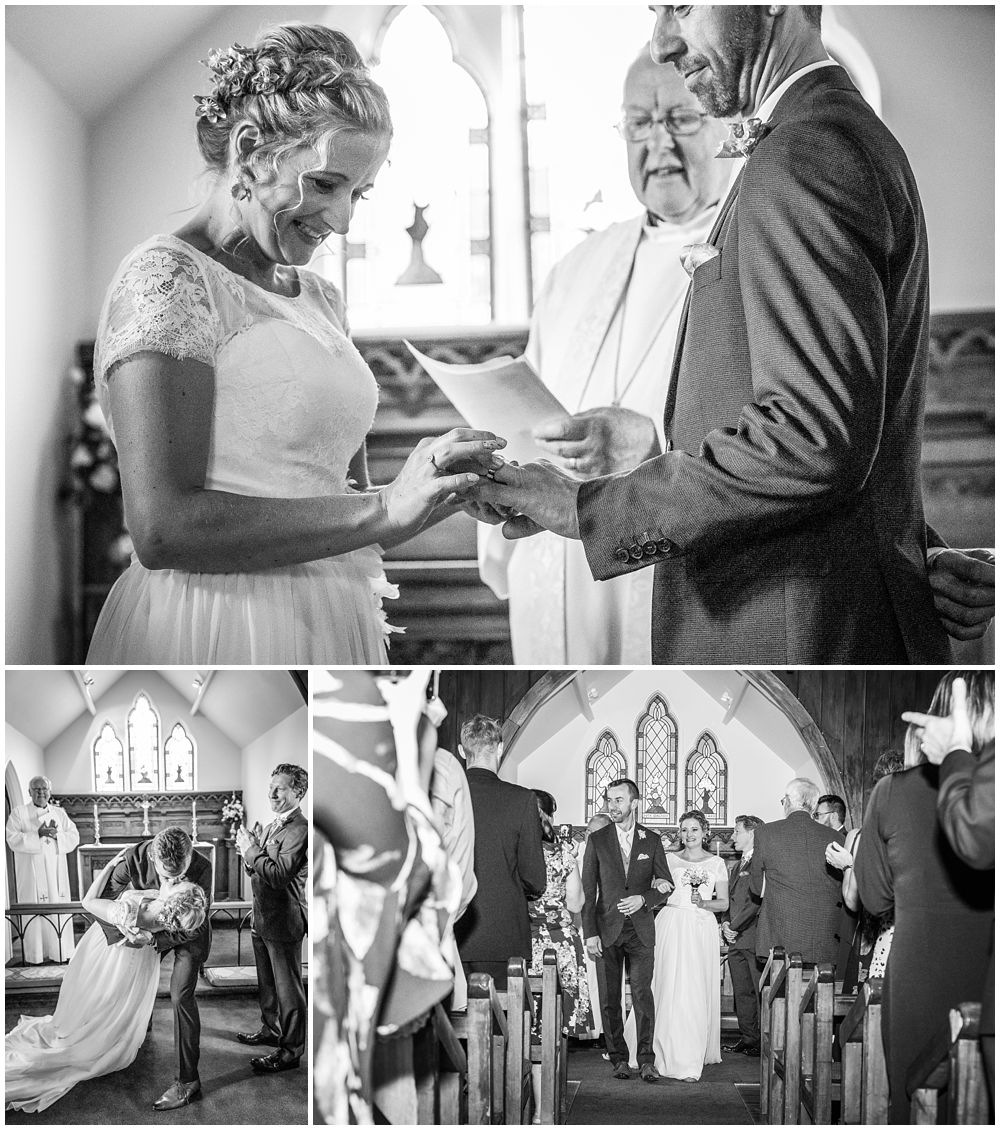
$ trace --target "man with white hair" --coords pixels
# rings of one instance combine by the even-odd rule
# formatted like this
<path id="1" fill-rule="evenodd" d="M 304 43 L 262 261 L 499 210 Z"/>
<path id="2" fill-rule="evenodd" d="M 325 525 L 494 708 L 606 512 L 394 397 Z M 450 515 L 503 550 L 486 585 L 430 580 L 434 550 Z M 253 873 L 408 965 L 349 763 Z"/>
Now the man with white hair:
<path id="1" fill-rule="evenodd" d="M 827 864 L 825 857 L 827 845 L 832 842 L 843 843 L 845 836 L 818 823 L 814 817 L 821 789 L 808 778 L 796 778 L 789 782 L 781 799 L 785 819 L 765 824 L 756 829 L 750 875 L 751 895 L 763 899 L 757 927 L 756 954 L 765 958 L 774 946 L 783 946 L 787 953 L 799 953 L 805 963 L 836 962 L 838 950 L 838 928 L 841 894 L 841 875 Z"/>
<path id="2" fill-rule="evenodd" d="M 65 903 L 71 900 L 66 856 L 79 845 L 79 834 L 76 826 L 60 806 L 51 800 L 52 782 L 44 776 L 34 776 L 28 783 L 30 802 L 14 808 L 6 823 L 6 840 L 15 857 L 16 899 L 23 903 Z M 44 961 L 66 962 L 72 956 L 75 947 L 71 915 L 37 916 L 26 926 L 23 937 L 23 955 L 25 962 L 36 965 Z"/>

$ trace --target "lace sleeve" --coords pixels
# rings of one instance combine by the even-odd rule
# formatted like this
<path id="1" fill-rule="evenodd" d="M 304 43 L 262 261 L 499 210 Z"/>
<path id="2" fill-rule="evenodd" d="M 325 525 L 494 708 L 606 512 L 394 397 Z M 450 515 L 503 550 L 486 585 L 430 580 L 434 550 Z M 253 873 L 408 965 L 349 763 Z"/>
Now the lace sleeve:
<path id="1" fill-rule="evenodd" d="M 118 362 L 140 351 L 150 350 L 180 359 L 189 358 L 212 365 L 221 334 L 220 322 L 205 275 L 194 257 L 180 248 L 153 246 L 141 249 L 127 262 L 108 295 L 95 361 L 95 368 L 101 379 Z"/>

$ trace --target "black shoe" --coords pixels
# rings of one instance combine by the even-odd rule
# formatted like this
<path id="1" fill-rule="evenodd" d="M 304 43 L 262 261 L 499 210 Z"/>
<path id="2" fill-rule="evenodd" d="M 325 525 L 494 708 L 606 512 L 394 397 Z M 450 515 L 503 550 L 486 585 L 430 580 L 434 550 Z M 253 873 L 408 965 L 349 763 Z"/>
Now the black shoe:
<path id="1" fill-rule="evenodd" d="M 249 1061 L 254 1072 L 263 1073 L 275 1073 L 299 1068 L 300 1059 L 284 1051 L 278 1050 L 266 1056 L 254 1057 Z"/>
<path id="2" fill-rule="evenodd" d="M 760 1045 L 746 1044 L 745 1046 L 739 1049 L 740 1053 L 749 1057 L 758 1058 L 760 1057 Z"/>
<path id="3" fill-rule="evenodd" d="M 619 1061 L 613 1064 L 612 1073 L 615 1078 L 626 1080 L 633 1078 L 632 1070 L 627 1061 Z"/>
<path id="4" fill-rule="evenodd" d="M 176 1080 L 167 1090 L 153 1105 L 153 1109 L 159 1111 L 177 1109 L 192 1102 L 201 1092 L 200 1082 L 196 1080 L 190 1083 L 183 1083 Z"/>
<path id="5" fill-rule="evenodd" d="M 653 1064 L 645 1063 L 640 1066 L 639 1071 L 641 1079 L 648 1083 L 657 1083 L 660 1078 L 657 1070 Z"/>
<path id="6" fill-rule="evenodd" d="M 237 1032 L 236 1037 L 238 1041 L 244 1044 L 253 1046 L 266 1045 L 279 1047 L 279 1038 L 266 1029 L 262 1028 L 252 1033 Z"/>
<path id="7" fill-rule="evenodd" d="M 747 1045 L 747 1043 L 742 1037 L 734 1042 L 727 1043 L 722 1045 L 722 1051 L 729 1053 L 741 1053 Z"/>

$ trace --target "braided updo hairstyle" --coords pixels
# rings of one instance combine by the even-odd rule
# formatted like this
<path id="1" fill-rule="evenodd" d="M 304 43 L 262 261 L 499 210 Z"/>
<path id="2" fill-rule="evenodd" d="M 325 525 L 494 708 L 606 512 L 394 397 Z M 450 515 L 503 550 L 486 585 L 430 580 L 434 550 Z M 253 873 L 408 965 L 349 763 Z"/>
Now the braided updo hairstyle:
<path id="1" fill-rule="evenodd" d="M 212 73 L 212 95 L 197 97 L 197 146 L 210 170 L 224 174 L 237 159 L 232 150 L 233 133 L 240 124 L 247 123 L 255 127 L 261 140 L 248 157 L 239 161 L 241 174 L 253 180 L 275 174 L 280 158 L 301 147 L 310 146 L 319 153 L 332 134 L 345 129 L 364 133 L 391 136 L 392 126 L 387 98 L 382 88 L 372 80 L 362 58 L 352 41 L 343 33 L 321 25 L 290 23 L 264 29 L 250 48 L 236 44 L 224 50 L 214 50 L 204 62 Z"/>
<path id="2" fill-rule="evenodd" d="M 196 884 L 188 882 L 179 884 L 171 889 L 162 899 L 162 909 L 159 919 L 169 937 L 173 940 L 182 940 L 197 932 L 203 924 L 208 910 L 208 901 L 204 890 Z"/>

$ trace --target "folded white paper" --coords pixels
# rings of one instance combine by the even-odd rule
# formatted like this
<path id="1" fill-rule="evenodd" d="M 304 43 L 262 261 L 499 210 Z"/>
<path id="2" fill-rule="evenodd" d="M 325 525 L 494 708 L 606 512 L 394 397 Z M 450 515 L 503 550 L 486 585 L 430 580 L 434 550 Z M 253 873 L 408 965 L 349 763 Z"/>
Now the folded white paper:
<path id="1" fill-rule="evenodd" d="M 471 427 L 492 432 L 509 441 L 501 453 L 505 459 L 524 463 L 551 456 L 531 438 L 532 429 L 544 421 L 566 418 L 570 413 L 543 383 L 525 358 L 499 357 L 477 364 L 454 364 L 436 360 L 422 353 L 406 340 L 407 347 L 453 405 Z"/>

